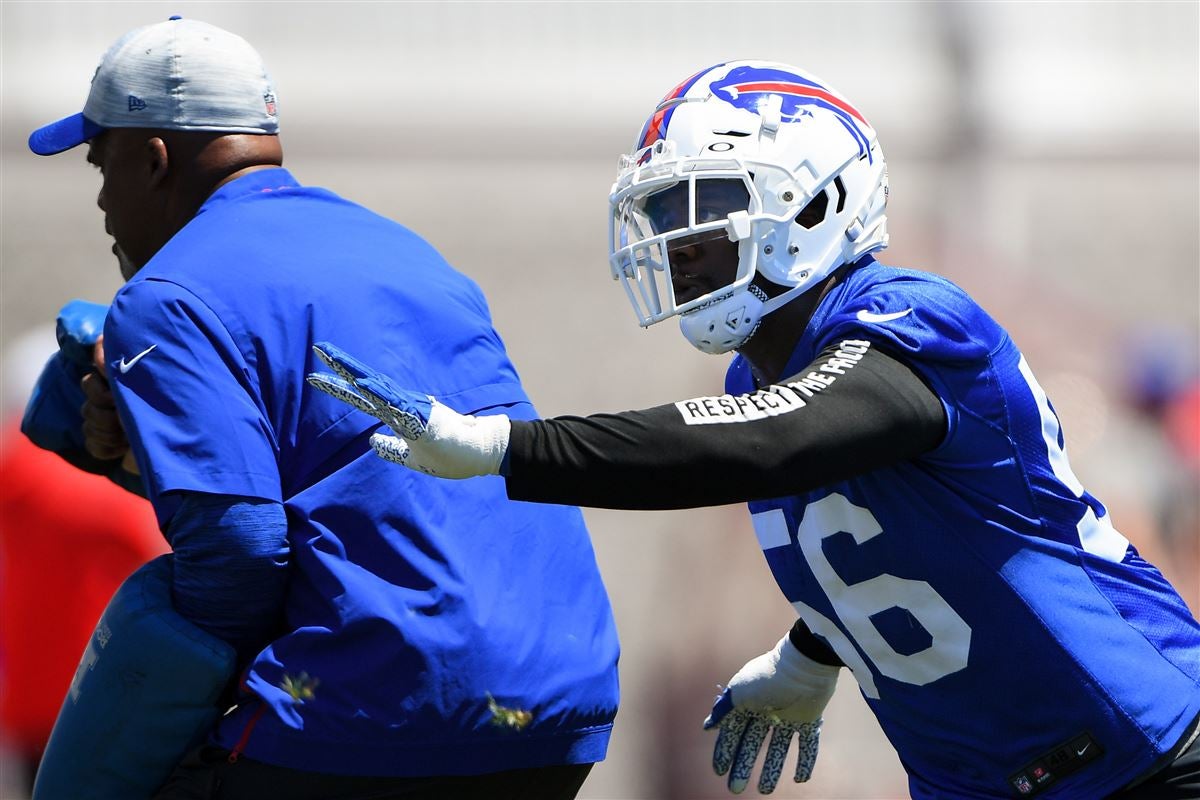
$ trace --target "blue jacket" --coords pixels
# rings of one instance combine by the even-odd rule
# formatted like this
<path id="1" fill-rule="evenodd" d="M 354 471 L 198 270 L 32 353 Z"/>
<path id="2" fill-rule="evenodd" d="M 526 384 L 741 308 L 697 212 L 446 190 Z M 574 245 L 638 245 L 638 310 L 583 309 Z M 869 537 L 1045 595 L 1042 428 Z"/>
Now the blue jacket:
<path id="1" fill-rule="evenodd" d="M 446 482 L 392 466 L 372 455 L 367 439 L 380 423 L 305 385 L 315 340 L 337 341 L 404 385 L 421 386 L 459 412 L 536 417 L 476 287 L 411 231 L 326 191 L 300 186 L 285 169 L 257 171 L 221 187 L 186 226 L 117 294 L 104 331 L 116 402 L 161 525 L 168 528 L 185 492 L 224 494 L 279 502 L 286 512 L 291 565 L 279 635 L 260 649 L 244 673 L 240 704 L 216 728 L 216 742 L 267 763 L 321 772 L 383 776 L 465 774 L 603 759 L 616 708 L 618 648 L 612 615 L 580 513 L 576 508 L 510 502 L 501 477 Z"/>

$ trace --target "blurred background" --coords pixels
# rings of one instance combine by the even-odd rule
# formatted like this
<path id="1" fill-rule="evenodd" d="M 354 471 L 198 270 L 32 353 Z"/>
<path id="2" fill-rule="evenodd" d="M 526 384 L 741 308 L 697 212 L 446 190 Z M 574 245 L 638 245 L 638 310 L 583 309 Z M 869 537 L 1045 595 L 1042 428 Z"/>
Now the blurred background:
<path id="1" fill-rule="evenodd" d="M 179 13 L 234 30 L 260 49 L 276 82 L 287 165 L 302 182 L 326 186 L 418 231 L 482 286 L 526 386 L 545 415 L 635 408 L 719 390 L 726 361 L 692 351 L 671 322 L 643 332 L 606 265 L 607 196 L 617 165 L 661 95 L 700 68 L 735 57 L 791 62 L 816 73 L 849 97 L 877 129 L 890 167 L 890 263 L 940 272 L 971 291 L 1015 336 L 1062 417 L 1071 463 L 1087 488 L 1107 504 L 1118 527 L 1200 611 L 1200 393 L 1197 389 L 1200 297 L 1200 4 L 1186 3 L 378 3 L 4 2 L 0 6 L 0 374 L 17 391 L 3 410 L 9 419 L 20 410 L 22 382 L 55 345 L 48 323 L 69 298 L 109 302 L 120 280 L 94 199 L 100 181 L 79 150 L 48 160 L 30 155 L 24 143 L 32 128 L 81 109 L 93 70 L 107 46 L 126 30 Z M 689 512 L 586 512 L 621 631 L 623 702 L 608 760 L 594 769 L 581 797 L 614 800 L 727 797 L 709 766 L 712 737 L 699 727 L 721 685 L 748 659 L 771 647 L 795 619 L 765 567 L 743 507 Z M 828 711 L 816 774 L 808 785 L 780 784 L 779 797 L 886 798 L 907 796 L 902 769 L 847 674 Z M 26 734 L 5 730 L 8 760 L 0 793 L 19 798 Z M 12 587 L 21 563 L 10 546 L 0 553 L 0 586 Z M 6 541 L 30 534 L 5 510 Z M 19 444 L 6 424 L 2 453 Z"/>

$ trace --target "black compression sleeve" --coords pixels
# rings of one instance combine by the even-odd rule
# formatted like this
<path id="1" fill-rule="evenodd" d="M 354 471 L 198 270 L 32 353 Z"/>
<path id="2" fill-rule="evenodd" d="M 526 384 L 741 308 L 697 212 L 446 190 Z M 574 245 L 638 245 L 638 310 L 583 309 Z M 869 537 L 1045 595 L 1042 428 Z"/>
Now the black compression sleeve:
<path id="1" fill-rule="evenodd" d="M 844 663 L 824 640 L 814 635 L 801 618 L 797 620 L 789 632 L 789 639 L 791 643 L 799 652 L 812 660 L 827 666 L 843 667 Z"/>
<path id="2" fill-rule="evenodd" d="M 777 384 L 749 395 L 700 398 L 638 411 L 513 422 L 509 446 L 507 488 L 512 499 L 623 509 L 666 509 L 708 506 L 795 494 L 914 457 L 933 449 L 943 438 L 947 421 L 939 399 L 911 368 L 865 341 L 845 341 L 822 352 L 807 369 Z"/>

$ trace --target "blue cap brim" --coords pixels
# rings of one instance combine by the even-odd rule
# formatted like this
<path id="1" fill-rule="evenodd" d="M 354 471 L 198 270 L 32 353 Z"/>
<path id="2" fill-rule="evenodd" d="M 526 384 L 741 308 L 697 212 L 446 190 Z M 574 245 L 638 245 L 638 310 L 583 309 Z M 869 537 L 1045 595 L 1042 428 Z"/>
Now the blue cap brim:
<path id="1" fill-rule="evenodd" d="M 28 145 L 32 152 L 39 155 L 53 155 L 75 147 L 97 136 L 106 129 L 85 118 L 81 112 L 35 130 L 29 137 Z"/>

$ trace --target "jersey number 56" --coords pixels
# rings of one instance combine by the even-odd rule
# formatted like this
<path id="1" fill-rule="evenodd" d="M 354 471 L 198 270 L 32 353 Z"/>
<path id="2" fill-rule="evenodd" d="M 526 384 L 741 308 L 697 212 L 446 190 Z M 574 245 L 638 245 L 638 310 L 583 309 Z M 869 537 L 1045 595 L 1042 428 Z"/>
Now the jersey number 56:
<path id="1" fill-rule="evenodd" d="M 855 676 L 865 696 L 878 700 L 879 693 L 870 664 L 882 675 L 909 684 L 924 685 L 967 667 L 972 629 L 927 582 L 884 574 L 849 585 L 835 571 L 822 549 L 822 540 L 840 532 L 849 533 L 859 545 L 885 532 L 868 509 L 853 504 L 841 494 L 831 494 L 807 506 L 796 537 L 809 566 L 850 637 L 835 622 L 801 601 L 792 604 L 809 628 L 825 639 Z M 906 655 L 891 647 L 870 618 L 893 607 L 908 611 L 932 638 L 927 648 Z M 761 542 L 787 539 L 787 521 L 781 508 L 753 514 L 753 523 Z"/>

